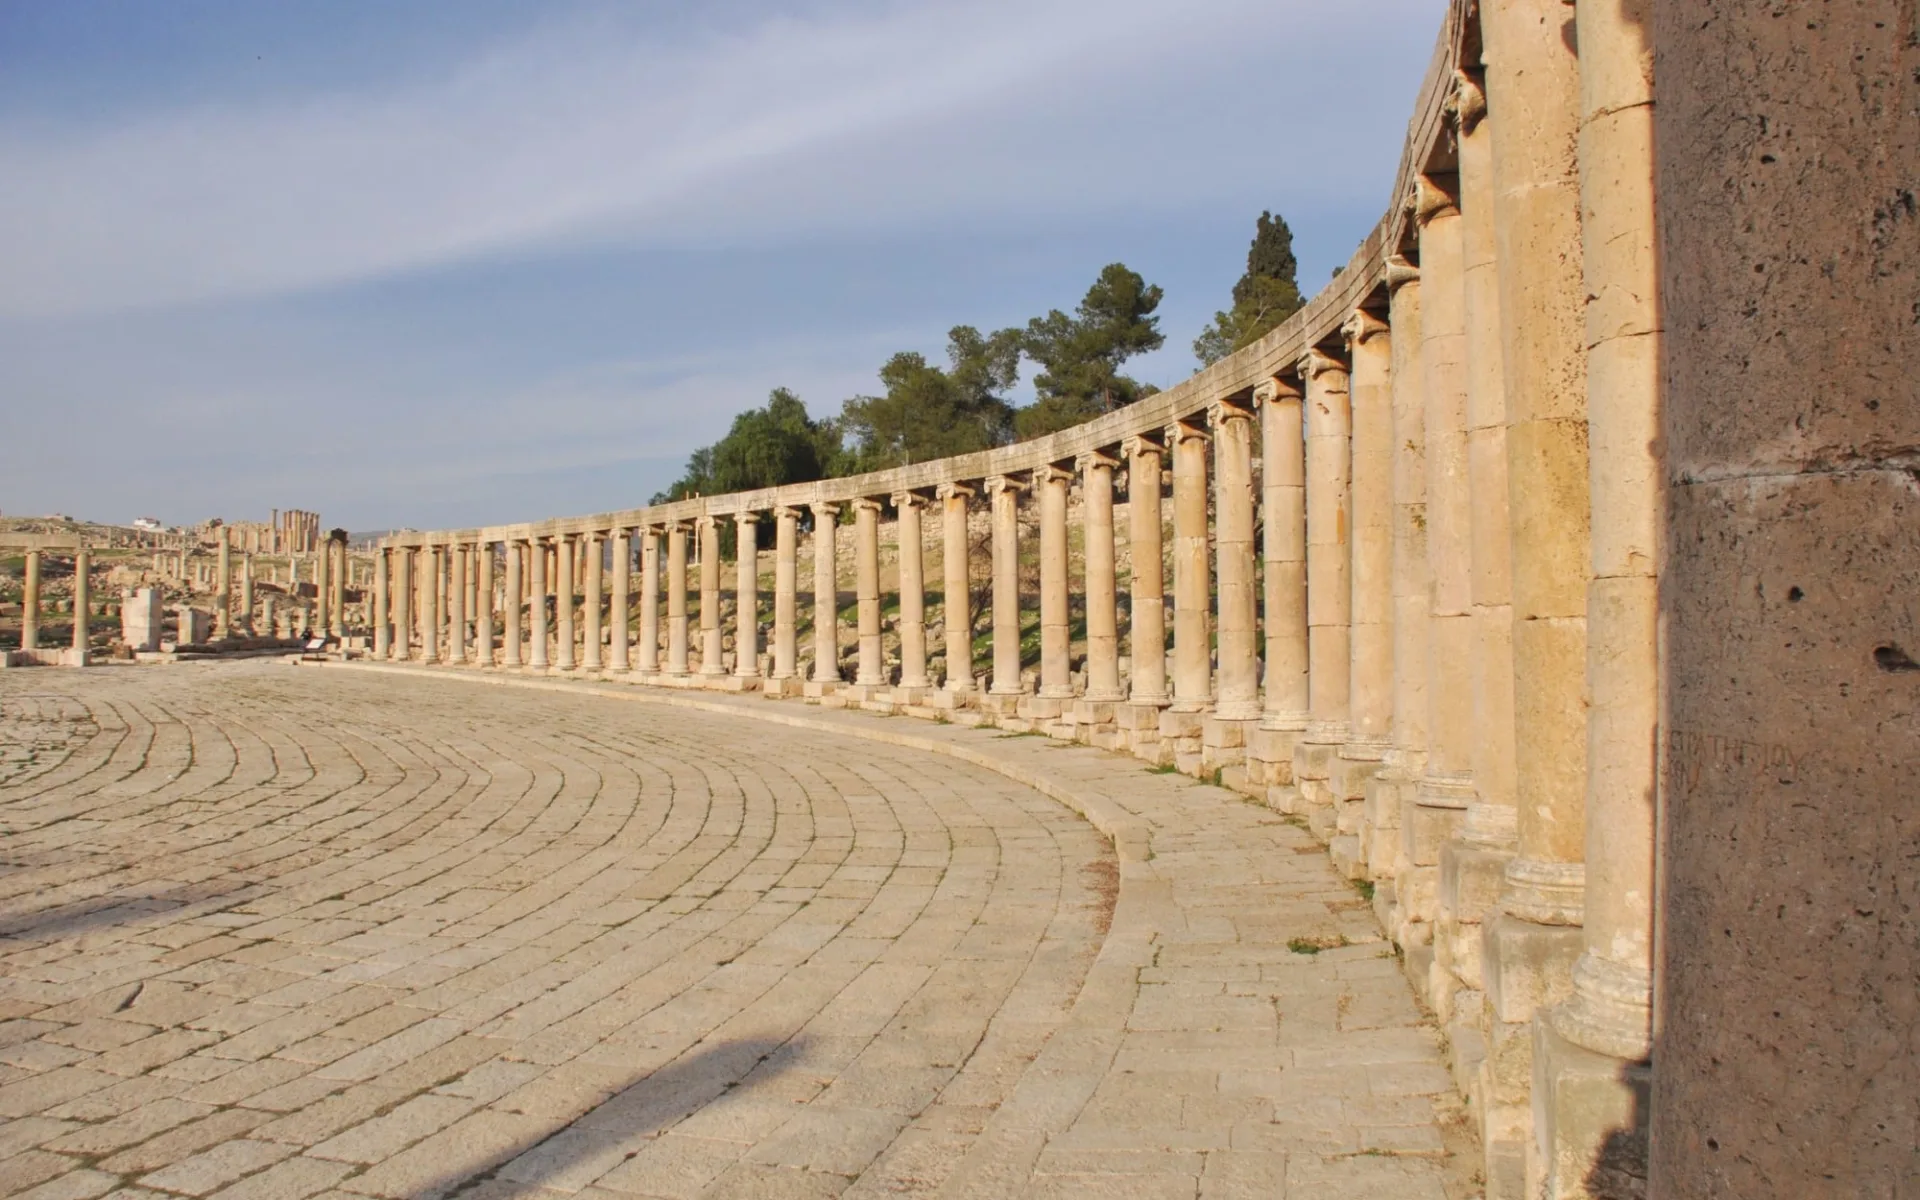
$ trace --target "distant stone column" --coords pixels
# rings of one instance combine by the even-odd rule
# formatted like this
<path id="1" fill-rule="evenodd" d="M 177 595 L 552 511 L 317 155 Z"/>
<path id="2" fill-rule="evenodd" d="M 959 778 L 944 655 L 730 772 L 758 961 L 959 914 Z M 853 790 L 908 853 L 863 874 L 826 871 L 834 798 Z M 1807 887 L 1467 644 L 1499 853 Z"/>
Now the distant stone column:
<path id="1" fill-rule="evenodd" d="M 445 657 L 449 664 L 461 665 L 467 661 L 467 636 L 468 558 L 466 544 L 459 542 L 449 542 L 447 549 L 450 559 L 450 579 L 448 595 L 448 640 Z"/>
<path id="2" fill-rule="evenodd" d="M 553 580 L 556 608 L 556 654 L 554 668 L 560 671 L 572 671 L 578 666 L 577 633 L 574 601 L 576 582 L 576 540 L 574 535 L 563 535 L 555 538 L 556 568 Z"/>
<path id="3" fill-rule="evenodd" d="M 654 675 L 660 672 L 659 645 L 660 548 L 659 532 L 654 526 L 645 526 L 640 532 L 641 600 L 637 670 L 644 675 Z"/>
<path id="4" fill-rule="evenodd" d="M 814 683 L 835 684 L 842 682 L 838 660 L 839 646 L 837 623 L 837 564 L 836 529 L 839 506 L 829 503 L 816 503 L 810 506 L 814 521 Z"/>
<path id="5" fill-rule="evenodd" d="M 775 570 L 775 590 L 771 679 L 790 680 L 797 674 L 797 571 L 798 509 L 782 505 L 774 510 L 776 527 Z"/>
<path id="6" fill-rule="evenodd" d="M 1085 597 L 1087 632 L 1087 679 L 1084 698 L 1090 702 L 1115 702 L 1125 699 L 1119 672 L 1115 529 L 1113 511 L 1113 473 L 1118 461 L 1103 452 L 1080 455 L 1076 460 L 1082 489 L 1085 533 Z"/>
<path id="7" fill-rule="evenodd" d="M 1238 404 L 1215 403 L 1208 409 L 1214 447 L 1214 500 L 1218 677 L 1214 711 L 1217 718 L 1229 720 L 1255 720 L 1261 716 L 1254 560 L 1254 498 L 1252 478 L 1252 411 Z"/>
<path id="8" fill-rule="evenodd" d="M 901 664 L 900 686 L 904 689 L 925 689 L 932 685 L 928 676 L 924 576 L 924 555 L 922 514 L 925 498 L 917 492 L 901 492 L 890 497 L 898 515 Z"/>
<path id="9" fill-rule="evenodd" d="M 747 511 L 736 514 L 736 642 L 734 675 L 743 678 L 759 678 L 759 661 L 757 567 L 757 513 Z"/>
<path id="10" fill-rule="evenodd" d="M 1266 675 L 1261 724 L 1263 730 L 1303 734 L 1309 717 L 1309 629 L 1307 615 L 1307 563 L 1305 447 L 1301 392 L 1291 379 L 1272 378 L 1255 389 L 1255 400 L 1261 411 Z M 1283 745 L 1282 751 L 1290 760 L 1291 748 Z"/>
<path id="11" fill-rule="evenodd" d="M 384 546 L 375 550 L 373 589 L 374 627 L 373 655 L 378 661 L 393 657 L 393 639 L 390 627 L 392 552 Z M 267 636 L 273 636 L 272 623 L 268 620 Z"/>
<path id="12" fill-rule="evenodd" d="M 1380 762 L 1390 744 L 1393 707 L 1392 464 L 1391 340 L 1387 323 L 1368 311 L 1356 310 L 1343 327 L 1350 361 L 1352 536 L 1351 565 L 1350 732 L 1340 757 L 1353 762 Z"/>
<path id="13" fill-rule="evenodd" d="M 880 686 L 887 683 L 881 629 L 878 548 L 878 520 L 881 502 L 868 498 L 854 500 L 858 643 L 858 665 L 855 683 L 862 686 Z"/>
<path id="14" fill-rule="evenodd" d="M 977 686 L 974 673 L 968 510 L 974 491 L 964 483 L 951 482 L 940 485 L 937 494 L 943 505 L 943 609 L 946 643 L 946 670 L 945 689 L 950 692 L 969 692 Z"/>
<path id="15" fill-rule="evenodd" d="M 721 568 L 717 519 L 711 515 L 698 518 L 700 566 L 700 602 L 701 662 L 699 673 L 704 676 L 718 676 L 726 673 L 722 660 L 723 648 L 723 633 L 720 622 L 720 586 Z"/>
<path id="16" fill-rule="evenodd" d="M 331 598 L 329 557 L 323 544 L 315 551 L 313 567 L 314 579 L 316 592 L 313 609 L 315 620 L 308 632 L 310 636 L 326 637 L 330 626 L 328 607 Z M 427 561 L 424 557 L 422 564 L 424 570 Z M 426 612 L 423 605 L 422 613 Z"/>
<path id="17" fill-rule="evenodd" d="M 330 620 L 329 631 L 334 638 L 343 639 L 345 632 L 345 591 L 348 566 L 348 548 L 345 540 L 330 543 L 338 559 L 330 578 Z"/>
<path id="18" fill-rule="evenodd" d="M 1072 699 L 1070 647 L 1067 508 L 1071 472 L 1051 465 L 1038 468 L 1032 477 L 1038 500 L 1040 532 L 1040 611 L 1041 652 L 1039 696 L 1044 699 Z"/>
<path id="19" fill-rule="evenodd" d="M 232 608 L 233 604 L 232 583 L 231 543 L 230 529 L 222 524 L 217 530 L 217 566 L 215 622 L 214 635 L 215 639 L 225 639 L 233 636 Z"/>
<path id="20" fill-rule="evenodd" d="M 523 665 L 522 600 L 526 554 L 525 545 L 521 541 L 507 540 L 502 543 L 504 556 L 502 667 L 517 669 Z"/>
<path id="21" fill-rule="evenodd" d="M 618 526 L 613 531 L 611 539 L 612 576 L 609 619 L 610 639 L 608 668 L 617 673 L 627 673 L 631 668 L 630 644 L 631 566 L 632 554 L 630 536 L 626 527 Z"/>
<path id="22" fill-rule="evenodd" d="M 1403 256 L 1393 255 L 1387 265 L 1391 338 L 1392 470 L 1392 564 L 1394 688 L 1391 743 L 1382 776 L 1388 781 L 1411 782 L 1424 773 L 1427 738 L 1427 627 L 1429 623 L 1431 578 L 1427 549 L 1424 384 L 1420 365 L 1423 340 L 1419 270 Z"/>
<path id="23" fill-rule="evenodd" d="M 581 667 L 589 671 L 600 671 L 604 662 L 602 646 L 602 606 L 605 581 L 604 570 L 604 548 L 601 535 L 597 530 L 584 534 L 581 540 L 581 551 L 585 556 L 582 645 Z"/>
<path id="24" fill-rule="evenodd" d="M 1002 696 L 1018 696 L 1026 693 L 1021 674 L 1019 585 L 1018 572 L 1018 497 L 1023 484 L 1006 476 L 996 476 L 987 480 L 992 520 L 993 610 L 993 673 L 990 694 Z"/>
<path id="25" fill-rule="evenodd" d="M 247 636 L 251 636 L 255 633 L 253 616 L 255 604 L 254 583 L 254 563 L 252 553 L 242 555 L 241 566 L 241 584 L 239 610 L 239 623 L 242 633 Z"/>
<path id="26" fill-rule="evenodd" d="M 528 668 L 543 672 L 549 668 L 548 558 L 547 547 L 543 539 L 532 539 L 524 544 L 530 567 L 528 583 L 529 599 L 529 632 L 530 650 Z"/>
<path id="27" fill-rule="evenodd" d="M 72 648 L 79 657 L 81 665 L 85 665 L 90 641 L 90 554 L 84 543 L 76 551 L 74 573 L 74 601 Z"/>
<path id="28" fill-rule="evenodd" d="M 688 590 L 687 527 L 685 522 L 675 521 L 668 525 L 668 663 L 665 674 L 681 678 L 689 674 L 689 644 L 690 636 L 687 604 Z"/>
<path id="29" fill-rule="evenodd" d="M 441 600 L 444 587 L 444 578 L 441 546 L 430 544 L 422 546 L 421 561 L 423 569 L 421 607 L 422 663 L 434 664 L 440 661 L 440 646 L 443 632 L 441 626 Z M 323 572 L 327 569 L 324 548 L 318 560 Z M 324 636 L 325 626 L 323 618 L 319 631 Z"/>
<path id="30" fill-rule="evenodd" d="M 413 549 L 402 546 L 392 550 L 392 565 L 394 576 L 391 582 L 393 593 L 393 638 L 390 657 L 395 661 L 408 662 L 413 658 L 414 578 Z"/>
<path id="31" fill-rule="evenodd" d="M 1308 585 L 1310 715 L 1305 742 L 1335 747 L 1346 741 L 1350 730 L 1351 617 L 1351 430 L 1350 379 L 1347 365 L 1335 356 L 1313 348 L 1299 364 L 1306 385 Z"/>
<path id="32" fill-rule="evenodd" d="M 476 545 L 475 590 L 475 662 L 484 669 L 494 666 L 493 646 L 495 621 L 494 612 L 494 542 L 487 538 Z"/>
<path id="33" fill-rule="evenodd" d="M 1128 464 L 1129 533 L 1131 568 L 1129 651 L 1131 662 L 1130 701 L 1135 704 L 1161 706 L 1168 704 L 1165 657 L 1164 566 L 1162 507 L 1162 445 L 1148 437 L 1134 436 L 1123 442 L 1122 452 Z"/>
<path id="34" fill-rule="evenodd" d="M 1208 558 L 1208 504 L 1207 435 L 1200 425 L 1179 421 L 1165 431 L 1173 456 L 1174 584 L 1174 647 L 1173 712 L 1192 713 L 1206 711 L 1212 700 L 1209 616 L 1211 605 L 1210 564 Z"/>
<path id="35" fill-rule="evenodd" d="M 21 641 L 22 649 L 34 649 L 38 647 L 38 634 L 41 603 L 41 550 L 29 549 L 25 556 Z"/>

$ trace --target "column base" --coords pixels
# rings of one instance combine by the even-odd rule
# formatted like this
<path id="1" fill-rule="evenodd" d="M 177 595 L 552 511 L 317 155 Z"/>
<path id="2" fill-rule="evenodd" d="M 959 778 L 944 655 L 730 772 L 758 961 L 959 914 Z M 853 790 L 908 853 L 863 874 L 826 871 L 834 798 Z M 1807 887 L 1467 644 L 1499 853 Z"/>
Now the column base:
<path id="1" fill-rule="evenodd" d="M 1173 765 L 1180 773 L 1199 778 L 1205 773 L 1204 732 L 1208 712 L 1177 703 L 1158 713 L 1158 728 L 1157 765 Z"/>
<path id="2" fill-rule="evenodd" d="M 794 676 L 785 677 L 765 680 L 760 690 L 763 696 L 770 699 L 793 698 L 804 694 L 805 682 Z"/>
<path id="3" fill-rule="evenodd" d="M 1584 863 L 1553 863 L 1516 857 L 1507 864 L 1502 906 L 1515 916 L 1542 924 L 1577 926 L 1584 920 Z"/>
<path id="4" fill-rule="evenodd" d="M 843 681 L 832 679 L 825 680 L 816 679 L 803 681 L 801 694 L 806 698 L 812 700 L 819 700 L 833 695 L 844 686 Z"/>
<path id="5" fill-rule="evenodd" d="M 1583 950 L 1584 932 L 1577 926 L 1542 925 L 1503 913 L 1482 923 L 1482 956 L 1485 993 L 1493 1020 L 1517 1026 L 1531 1021 L 1540 1013 L 1567 1000 L 1572 992 L 1572 969 Z"/>
<path id="6" fill-rule="evenodd" d="M 1207 773 L 1234 768 L 1238 777 L 1246 774 L 1242 769 L 1248 758 L 1247 744 L 1249 736 L 1257 730 L 1257 714 L 1243 717 L 1224 715 L 1217 712 L 1204 717 L 1202 732 L 1202 770 Z"/>
<path id="7" fill-rule="evenodd" d="M 1263 717 L 1261 722 L 1246 730 L 1246 765 L 1250 782 L 1268 787 L 1291 785 L 1294 781 L 1293 762 L 1296 747 L 1304 732 L 1298 728 L 1280 729 L 1271 727 Z"/>
<path id="8" fill-rule="evenodd" d="M 760 690 L 763 682 L 759 676 L 745 676 L 736 674 L 715 678 L 706 676 L 706 686 L 713 690 L 732 693 L 746 693 Z"/>
<path id="9" fill-rule="evenodd" d="M 1651 1069 L 1647 1064 L 1615 1058 L 1581 1047 L 1561 1036 L 1548 1021 L 1533 1025 L 1533 1066 L 1534 1152 L 1528 1164 L 1528 1186 L 1536 1194 L 1552 1198 L 1645 1196 L 1648 1170 L 1648 1121 Z"/>
<path id="10" fill-rule="evenodd" d="M 1336 799 L 1329 782 L 1333 764 L 1337 760 L 1341 739 L 1316 737 L 1314 728 L 1310 727 L 1295 744 L 1292 768 L 1293 784 L 1300 792 L 1302 801 L 1308 808 L 1330 808 Z"/>
<path id="11" fill-rule="evenodd" d="M 1442 846 L 1440 855 L 1439 886 L 1439 915 L 1434 935 L 1438 960 L 1464 988 L 1479 990 L 1484 986 L 1481 927 L 1484 916 L 1498 903 L 1504 881 L 1504 868 L 1512 855 L 1455 839 Z"/>
<path id="12" fill-rule="evenodd" d="M 974 709 L 978 707 L 979 693 L 970 687 L 960 689 L 946 688 L 930 692 L 925 697 L 925 704 L 932 709 L 949 713 L 964 709 Z"/>

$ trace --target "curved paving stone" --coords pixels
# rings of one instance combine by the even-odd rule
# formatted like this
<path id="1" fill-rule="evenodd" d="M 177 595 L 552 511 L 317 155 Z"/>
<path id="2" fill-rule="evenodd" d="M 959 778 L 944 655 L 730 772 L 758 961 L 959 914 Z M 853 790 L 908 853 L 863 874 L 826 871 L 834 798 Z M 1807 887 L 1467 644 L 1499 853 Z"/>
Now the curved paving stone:
<path id="1" fill-rule="evenodd" d="M 1134 762 L 1044 741 L 774 705 L 568 684 L 476 688 L 477 676 L 302 669 L 262 663 L 0 675 L 0 1019 L 0 1195 L 241 1197 L 1031 1195 L 1461 1196 L 1439 1049 L 1362 904 L 1304 833 L 1220 790 L 1143 772 Z M 1287 947 L 1300 937 L 1353 944 L 1307 956 Z"/>

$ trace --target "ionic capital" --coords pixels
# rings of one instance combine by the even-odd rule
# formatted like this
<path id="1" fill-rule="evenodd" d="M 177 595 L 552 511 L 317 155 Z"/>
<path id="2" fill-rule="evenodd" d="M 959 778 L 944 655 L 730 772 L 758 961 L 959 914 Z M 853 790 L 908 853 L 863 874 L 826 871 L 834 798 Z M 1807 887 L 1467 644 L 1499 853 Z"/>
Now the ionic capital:
<path id="1" fill-rule="evenodd" d="M 811 512 L 817 520 L 831 520 L 837 518 L 841 509 L 839 504 L 831 502 L 813 502 L 808 505 Z"/>
<path id="2" fill-rule="evenodd" d="M 927 504 L 927 497 L 917 491 L 908 490 L 894 493 L 890 496 L 890 501 L 896 509 L 918 508 Z"/>
<path id="3" fill-rule="evenodd" d="M 1236 421 L 1251 421 L 1253 414 L 1251 409 L 1242 405 L 1225 401 L 1215 401 L 1209 405 L 1207 412 L 1210 427 L 1216 430 L 1221 429 L 1229 423 Z"/>
<path id="4" fill-rule="evenodd" d="M 752 510 L 744 510 L 734 514 L 736 525 L 742 527 L 751 527 L 759 521 L 759 514 Z"/>
<path id="5" fill-rule="evenodd" d="M 1036 468 L 1032 473 L 1032 482 L 1036 485 L 1042 485 L 1055 482 L 1070 485 L 1074 478 L 1074 473 L 1055 464 L 1049 464 Z"/>
<path id="6" fill-rule="evenodd" d="M 885 506 L 880 499 L 873 497 L 859 497 L 850 501 L 850 506 L 855 512 L 864 511 L 878 512 Z"/>
<path id="7" fill-rule="evenodd" d="M 1164 452 L 1164 445 L 1147 434 L 1135 434 L 1123 440 L 1121 447 L 1123 457 L 1130 459 L 1145 457 L 1160 458 Z"/>
<path id="8" fill-rule="evenodd" d="M 959 497 L 963 499 L 971 499 L 976 493 L 976 489 L 961 480 L 940 483 L 936 488 L 936 497 L 943 500 Z"/>
<path id="9" fill-rule="evenodd" d="M 1010 494 L 1016 496 L 1027 489 L 1027 482 L 1008 475 L 996 475 L 985 480 L 985 488 L 990 496 L 996 497 L 1002 494 Z"/>
<path id="10" fill-rule="evenodd" d="M 1257 407 L 1284 401 L 1299 402 L 1302 398 L 1302 391 L 1294 379 L 1276 375 L 1264 381 L 1254 388 L 1253 399 Z"/>
<path id="11" fill-rule="evenodd" d="M 1120 460 L 1104 451 L 1089 451 L 1076 456 L 1074 463 L 1076 469 L 1083 473 L 1096 468 L 1114 469 L 1120 465 Z"/>
<path id="12" fill-rule="evenodd" d="M 1416 222 L 1423 227 L 1439 217 L 1459 214 L 1456 198 L 1429 175 L 1423 174 L 1416 177 L 1412 185 L 1413 211 Z"/>
<path id="13" fill-rule="evenodd" d="M 1356 309 L 1342 325 L 1341 331 L 1349 348 L 1363 344 L 1372 338 L 1389 332 L 1390 327 L 1385 321 L 1364 309 Z"/>
<path id="14" fill-rule="evenodd" d="M 1386 260 L 1385 282 L 1391 294 L 1407 284 L 1417 282 L 1420 277 L 1420 268 L 1409 260 L 1404 254 L 1394 254 Z"/>
<path id="15" fill-rule="evenodd" d="M 1347 374 L 1348 365 L 1340 359 L 1317 347 L 1308 350 L 1299 363 L 1299 370 L 1303 378 L 1311 380 L 1329 373 Z"/>
<path id="16" fill-rule="evenodd" d="M 1454 89 L 1448 101 L 1448 108 L 1457 124 L 1462 137 L 1471 134 L 1487 113 L 1485 91 L 1468 71 L 1456 69 L 1454 76 Z"/>
<path id="17" fill-rule="evenodd" d="M 800 510 L 792 506 L 783 505 L 773 508 L 772 515 L 779 520 L 797 519 L 800 514 Z"/>
<path id="18" fill-rule="evenodd" d="M 1176 445 L 1184 442 L 1196 441 L 1205 442 L 1210 435 L 1202 422 L 1189 418 L 1176 421 L 1166 428 L 1165 435 L 1168 445 Z"/>

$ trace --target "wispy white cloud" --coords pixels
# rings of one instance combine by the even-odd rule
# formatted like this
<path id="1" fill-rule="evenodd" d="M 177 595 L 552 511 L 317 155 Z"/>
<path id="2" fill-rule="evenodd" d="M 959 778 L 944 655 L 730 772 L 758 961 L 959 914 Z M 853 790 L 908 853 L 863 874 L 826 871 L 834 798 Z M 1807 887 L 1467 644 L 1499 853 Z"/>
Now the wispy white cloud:
<path id="1" fill-rule="evenodd" d="M 1312 80 L 1327 70 L 1327 28 L 1434 12 L 1423 0 L 1204 0 L 940 0 L 934 3 L 844 6 L 722 29 L 680 30 L 669 39 L 618 14 L 565 20 L 428 79 L 393 80 L 380 89 L 47 125 L 26 113 L 0 116 L 0 315 L 33 316 L 86 313 L 301 290 L 558 242 L 605 238 L 640 244 L 782 236 L 1000 210 L 1089 208 L 1115 192 L 1175 195 L 1208 187 L 1205 169 L 1234 170 L 1233 154 L 1341 153 L 1340 118 L 1316 126 Z M 1223 121 L 1217 143 L 1204 137 L 1140 154 L 1130 141 L 1152 141 L 1156 106 L 1176 96 L 1197 57 L 1218 57 L 1247 74 L 1247 107 L 1270 110 L 1271 141 L 1247 145 L 1244 120 Z M 1050 127 L 1037 128 L 1021 106 L 1044 93 Z M 1223 53 L 1252 39 L 1272 47 L 1268 56 Z M 1113 128 L 1114 107 L 1137 107 L 1135 122 Z"/>

